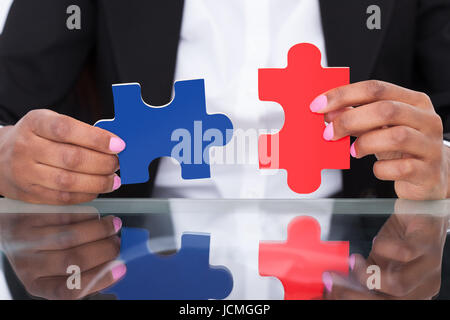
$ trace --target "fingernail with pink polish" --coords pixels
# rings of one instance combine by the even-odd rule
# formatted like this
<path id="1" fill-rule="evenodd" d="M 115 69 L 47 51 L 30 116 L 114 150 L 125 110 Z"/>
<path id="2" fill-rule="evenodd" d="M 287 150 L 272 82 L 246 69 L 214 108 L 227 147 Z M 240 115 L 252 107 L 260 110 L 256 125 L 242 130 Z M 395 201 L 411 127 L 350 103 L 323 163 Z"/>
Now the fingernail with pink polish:
<path id="1" fill-rule="evenodd" d="M 328 102 L 327 99 L 328 98 L 324 95 L 321 95 L 314 99 L 310 105 L 310 108 L 312 112 L 318 112 L 326 107 Z"/>
<path id="2" fill-rule="evenodd" d="M 115 231 L 116 232 L 117 232 L 121 229 L 122 225 L 122 220 L 120 218 L 116 217 L 113 218 L 113 223 Z"/>
<path id="3" fill-rule="evenodd" d="M 355 266 L 356 259 L 354 255 L 351 255 L 349 258 L 349 265 L 351 270 L 353 271 Z"/>
<path id="4" fill-rule="evenodd" d="M 121 185 L 121 179 L 120 177 L 116 175 L 114 178 L 113 191 L 117 190 Z"/>
<path id="5" fill-rule="evenodd" d="M 112 268 L 111 272 L 114 280 L 117 280 L 121 278 L 125 275 L 127 269 L 126 268 L 125 264 L 121 263 Z"/>
<path id="6" fill-rule="evenodd" d="M 330 141 L 333 139 L 334 135 L 334 127 L 332 121 L 331 124 L 330 122 L 324 131 L 323 136 L 323 137 L 325 140 Z"/>
<path id="7" fill-rule="evenodd" d="M 325 287 L 328 293 L 331 292 L 333 284 L 333 282 L 331 274 L 327 272 L 324 272 L 322 276 L 322 280 Z"/>
<path id="8" fill-rule="evenodd" d="M 351 146 L 350 151 L 351 156 L 355 158 L 357 157 L 356 153 L 355 144 L 354 142 Z"/>
<path id="9" fill-rule="evenodd" d="M 125 142 L 121 139 L 116 137 L 112 137 L 110 140 L 110 144 L 109 147 L 111 151 L 115 153 L 119 153 L 124 150 L 126 146 Z"/>

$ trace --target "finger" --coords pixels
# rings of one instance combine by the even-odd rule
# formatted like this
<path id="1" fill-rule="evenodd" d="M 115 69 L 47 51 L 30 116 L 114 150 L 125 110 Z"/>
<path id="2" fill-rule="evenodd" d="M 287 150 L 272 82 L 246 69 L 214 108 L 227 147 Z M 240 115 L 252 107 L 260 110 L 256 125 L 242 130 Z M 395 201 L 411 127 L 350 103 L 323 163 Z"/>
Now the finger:
<path id="1" fill-rule="evenodd" d="M 81 213 L 86 214 L 94 214 L 98 216 L 99 212 L 94 206 L 78 205 L 69 206 L 65 205 L 60 206 L 50 205 L 43 205 L 37 206 L 26 202 L 22 202 L 8 201 L 6 199 L 0 208 L 0 212 L 2 212 L 21 215 L 25 216 L 31 214 L 37 214 L 41 213 L 50 214 L 62 214 L 66 213 L 75 214 Z M 23 192 L 30 193 L 35 192 L 26 181 L 20 190 Z"/>
<path id="2" fill-rule="evenodd" d="M 435 266 L 441 265 L 433 258 L 422 256 L 408 263 L 400 263 L 394 260 L 383 259 L 378 257 L 374 257 L 365 261 L 361 256 L 357 256 L 354 269 L 352 270 L 352 274 L 362 285 L 391 297 L 402 298 L 410 296 L 427 282 L 438 273 L 440 273 L 440 269 Z M 377 255 L 371 252 L 372 257 Z"/>
<path id="3" fill-rule="evenodd" d="M 380 160 L 375 163 L 373 169 L 374 174 L 379 180 L 390 181 L 406 181 L 418 185 L 423 184 L 429 177 L 429 165 L 422 161 L 417 159 L 411 158 L 407 158 L 403 159 L 385 160 Z"/>
<path id="4" fill-rule="evenodd" d="M 420 286 L 419 286 L 409 294 L 401 299 L 408 300 L 430 300 L 436 297 L 440 293 L 441 285 L 441 272 L 436 272 L 428 278 L 424 280 Z"/>
<path id="5" fill-rule="evenodd" d="M 380 291 L 388 295 L 400 298 L 412 295 L 420 287 L 424 285 L 433 275 L 433 277 L 440 273 L 440 261 L 436 261 L 435 257 L 423 256 L 407 264 L 400 264 L 394 261 L 386 263 L 381 270 L 381 286 Z"/>
<path id="6" fill-rule="evenodd" d="M 67 267 L 74 265 L 79 267 L 82 272 L 89 270 L 110 261 L 117 259 L 120 252 L 120 239 L 117 235 L 111 237 L 93 242 L 87 243 L 67 250 L 51 251 L 39 251 L 39 257 L 36 262 L 36 266 L 40 266 L 37 271 L 38 277 L 63 276 L 67 274 Z"/>
<path id="7" fill-rule="evenodd" d="M 68 286 L 69 276 L 65 276 L 45 278 L 40 278 L 36 279 L 28 290 L 32 295 L 54 300 L 68 300 L 79 299 L 100 291 L 110 286 L 122 278 L 126 273 L 126 267 L 122 262 L 109 262 L 80 274 L 80 289 L 69 289 Z"/>
<path id="8" fill-rule="evenodd" d="M 383 258 L 381 259 L 388 261 L 393 261 L 405 264 L 417 259 L 425 254 L 429 246 L 424 244 L 420 243 L 422 239 L 413 240 L 412 238 L 404 237 L 379 235 L 374 239 L 372 248 L 371 255 L 376 255 L 377 259 Z"/>
<path id="9" fill-rule="evenodd" d="M 30 229 L 34 231 L 34 227 L 35 228 L 46 226 L 50 226 L 63 225 L 75 223 L 83 221 L 95 219 L 99 219 L 99 215 L 89 210 L 85 210 L 87 212 L 77 211 L 73 205 L 74 209 L 73 213 L 68 213 L 71 211 L 66 211 L 66 213 L 47 213 L 46 209 L 38 210 L 34 213 L 20 214 L 6 214 L 2 216 L 8 217 L 8 220 L 12 220 L 17 225 L 19 224 L 27 229 Z M 64 206 L 64 208 L 68 208 L 68 206 Z M 84 207 L 85 206 L 80 206 L 77 208 Z"/>
<path id="10" fill-rule="evenodd" d="M 409 262 L 423 255 L 428 255 L 433 253 L 439 256 L 445 243 L 447 231 L 445 222 L 445 218 L 426 214 L 393 214 L 382 228 L 378 234 L 373 240 L 372 251 L 378 254 L 378 256 L 405 263 Z"/>
<path id="11" fill-rule="evenodd" d="M 113 192 L 119 188 L 121 183 L 119 178 L 116 174 L 104 175 L 93 175 L 78 173 L 41 164 L 35 164 L 36 167 L 30 180 L 32 184 L 40 185 L 46 188 L 53 190 L 74 193 L 83 193 L 100 194 Z"/>
<path id="12" fill-rule="evenodd" d="M 420 299 L 430 299 L 437 295 L 439 292 L 441 281 L 440 272 L 427 273 L 426 277 L 421 277 L 419 282 L 412 278 L 413 286 L 406 284 L 406 286 L 411 286 L 411 288 L 403 287 L 402 281 L 407 281 L 407 280 L 394 277 L 395 281 L 393 281 L 391 285 L 389 282 L 389 277 L 386 277 L 386 273 L 382 270 L 380 274 L 380 289 L 375 288 L 371 289 L 375 282 L 369 278 L 373 271 L 367 274 L 368 267 L 371 265 L 373 266 L 374 262 L 368 263 L 359 255 L 353 255 L 357 257 L 355 265 L 351 276 L 358 280 L 362 287 L 365 287 L 372 294 L 371 297 L 375 296 L 378 299 L 401 300 L 406 300 L 411 299 L 415 300 Z M 341 297 L 338 287 L 336 295 L 335 296 Z M 360 290 L 353 290 L 352 295 L 354 291 L 360 292 Z M 370 280 L 371 284 L 368 283 Z"/>
<path id="13" fill-rule="evenodd" d="M 32 185 L 25 191 L 19 191 L 19 199 L 26 202 L 34 204 L 44 204 L 61 206 L 62 205 L 71 205 L 89 202 L 97 198 L 97 194 L 83 193 L 66 192 L 54 190 L 42 186 L 36 185 Z"/>
<path id="14" fill-rule="evenodd" d="M 329 112 L 324 115 L 325 122 L 329 123 L 332 122 L 339 116 L 345 112 L 350 110 L 354 109 L 353 107 L 349 107 L 347 108 L 346 108 L 334 111 Z"/>
<path id="15" fill-rule="evenodd" d="M 350 279 L 334 273 L 328 272 L 323 273 L 323 279 L 325 286 L 324 295 L 324 299 L 329 300 L 382 300 L 385 298 L 377 294 L 376 292 L 368 290 L 368 289 L 356 282 Z"/>
<path id="16" fill-rule="evenodd" d="M 94 242 L 103 239 L 108 238 L 116 234 L 122 228 L 122 222 L 120 218 L 112 216 L 108 216 L 97 220 L 91 220 L 69 225 L 59 226 L 52 226 L 40 228 L 36 231 L 37 236 L 44 240 L 39 250 L 51 251 L 49 250 L 62 250 L 77 247 L 83 244 Z"/>
<path id="17" fill-rule="evenodd" d="M 348 107 L 357 106 L 377 102 L 375 101 L 388 100 L 397 101 L 416 106 L 420 108 L 429 109 L 433 107 L 430 99 L 426 94 L 418 92 L 385 82 L 373 80 L 356 83 L 336 88 L 329 91 L 318 97 L 312 102 L 310 107 L 313 112 L 322 113 L 326 113 Z"/>
<path id="18" fill-rule="evenodd" d="M 115 154 L 119 153 L 125 149 L 125 142 L 112 133 L 97 127 L 92 126 L 67 116 L 59 114 L 49 110 L 36 110 L 30 114 L 30 122 L 32 131 L 37 135 L 43 138 L 58 142 L 71 144 L 109 154 Z"/>
<path id="19" fill-rule="evenodd" d="M 107 175 L 112 174 L 119 169 L 118 156 L 99 152 L 69 144 L 58 143 L 38 137 L 36 146 L 39 146 L 39 150 L 33 153 L 35 161 L 49 166 L 64 169 L 75 172 L 99 175 Z"/>
<path id="20" fill-rule="evenodd" d="M 400 283 L 400 278 L 398 278 L 398 274 L 394 275 L 389 273 L 389 268 L 382 269 L 381 264 L 386 265 L 385 261 L 377 263 L 376 261 L 383 260 L 379 258 L 375 261 L 372 256 L 365 260 L 360 254 L 353 254 L 350 258 L 354 260 L 351 276 L 357 280 L 360 285 L 370 291 L 379 293 L 390 299 L 398 298 L 402 297 L 399 287 L 395 286 Z"/>
<path id="21" fill-rule="evenodd" d="M 426 133 L 431 130 L 427 129 L 426 124 L 434 120 L 434 114 L 427 112 L 404 103 L 393 101 L 380 101 L 347 110 L 336 117 L 333 122 L 334 128 L 334 136 L 333 140 L 338 140 L 347 136 L 359 136 L 360 134 L 387 126 L 407 126 Z"/>
<path id="22" fill-rule="evenodd" d="M 29 215 L 29 219 L 33 219 L 31 225 L 34 227 L 59 226 L 62 225 L 68 225 L 85 221 L 94 220 L 99 220 L 99 214 L 87 211 L 85 212 L 78 212 L 78 213 L 74 211 L 73 213 L 49 214 L 33 214 Z"/>
<path id="23" fill-rule="evenodd" d="M 362 135 L 357 139 L 352 147 L 353 151 L 353 156 L 357 158 L 362 158 L 368 155 L 392 152 L 398 152 L 418 157 L 424 159 L 438 157 L 438 151 L 441 146 L 438 149 L 427 137 L 415 129 L 404 126 L 394 126 L 396 127 L 386 128 L 368 132 Z"/>

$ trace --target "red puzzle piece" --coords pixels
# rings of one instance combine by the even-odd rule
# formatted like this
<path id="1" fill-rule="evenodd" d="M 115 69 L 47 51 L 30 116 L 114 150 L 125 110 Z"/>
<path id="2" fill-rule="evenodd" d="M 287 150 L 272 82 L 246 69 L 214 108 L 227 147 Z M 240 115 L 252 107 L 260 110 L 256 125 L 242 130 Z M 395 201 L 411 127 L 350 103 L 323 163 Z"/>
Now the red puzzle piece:
<path id="1" fill-rule="evenodd" d="M 277 102 L 283 107 L 285 114 L 285 120 L 284 125 L 280 132 L 274 135 L 262 135 L 259 139 L 259 155 L 260 169 L 286 169 L 288 173 L 287 177 L 289 188 L 298 193 L 312 193 L 321 186 L 321 169 L 350 169 L 350 141 L 348 137 L 335 142 L 324 141 L 323 134 L 325 128 L 324 115 L 312 113 L 309 106 L 315 97 L 329 90 L 349 83 L 349 68 L 321 68 L 321 51 L 312 44 L 302 43 L 291 48 L 288 55 L 288 66 L 284 69 L 259 69 L 259 100 Z"/>
<path id="2" fill-rule="evenodd" d="M 285 292 L 284 300 L 308 300 L 322 297 L 324 286 L 322 280 L 322 274 L 326 271 L 335 271 L 347 275 L 349 270 L 349 241 L 325 242 L 320 240 L 321 231 L 319 223 L 313 217 L 298 217 L 291 221 L 288 227 L 288 236 L 286 242 L 260 242 L 259 249 L 259 272 L 261 276 L 273 276 L 277 278 L 282 282 Z"/>

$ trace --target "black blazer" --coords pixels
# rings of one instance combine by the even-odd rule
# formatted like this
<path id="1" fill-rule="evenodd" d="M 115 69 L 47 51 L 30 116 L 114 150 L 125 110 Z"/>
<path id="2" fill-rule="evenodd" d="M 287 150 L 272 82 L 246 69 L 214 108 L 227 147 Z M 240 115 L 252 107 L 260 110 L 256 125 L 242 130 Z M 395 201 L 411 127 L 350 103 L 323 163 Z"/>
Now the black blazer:
<path id="1" fill-rule="evenodd" d="M 113 107 L 111 85 L 115 83 L 141 82 L 144 100 L 154 105 L 160 105 L 170 102 L 183 9 L 183 0 L 15 0 L 0 39 L 0 121 L 13 124 L 30 110 L 36 108 L 49 108 L 92 124 L 100 119 L 113 117 Z M 450 132 L 450 0 L 320 0 L 329 66 L 351 66 L 351 82 L 372 79 L 379 79 L 424 92 L 430 95 L 437 110 L 445 122 L 446 130 Z M 352 161 L 350 170 L 345 172 L 343 197 L 394 197 L 393 183 L 378 181 L 372 174 L 373 156 L 362 160 Z M 82 30 L 67 30 L 66 25 L 66 8 L 72 4 L 80 5 L 82 14 Z M 380 5 L 382 13 L 382 30 L 370 30 L 366 27 L 367 7 L 373 4 Z M 150 196 L 152 186 L 151 182 L 143 185 L 125 186 L 111 196 Z M 156 173 L 157 161 L 150 167 L 153 182 Z"/>

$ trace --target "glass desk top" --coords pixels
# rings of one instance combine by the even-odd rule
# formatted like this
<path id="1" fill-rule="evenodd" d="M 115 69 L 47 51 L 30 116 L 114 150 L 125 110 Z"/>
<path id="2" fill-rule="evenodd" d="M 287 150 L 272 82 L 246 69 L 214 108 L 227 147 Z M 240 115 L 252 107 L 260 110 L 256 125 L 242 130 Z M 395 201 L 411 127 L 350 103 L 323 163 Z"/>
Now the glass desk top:
<path id="1" fill-rule="evenodd" d="M 50 299 L 267 299 L 450 299 L 450 245 L 445 245 L 449 229 L 450 201 L 419 202 L 393 199 L 350 200 L 332 199 L 308 200 L 204 200 L 182 199 L 100 199 L 88 204 L 73 206 L 56 206 L 34 205 L 0 198 L 0 238 L 3 255 L 4 281 L 13 298 L 36 297 Z"/>

